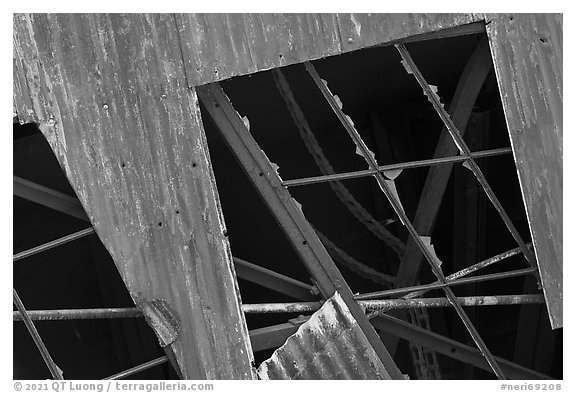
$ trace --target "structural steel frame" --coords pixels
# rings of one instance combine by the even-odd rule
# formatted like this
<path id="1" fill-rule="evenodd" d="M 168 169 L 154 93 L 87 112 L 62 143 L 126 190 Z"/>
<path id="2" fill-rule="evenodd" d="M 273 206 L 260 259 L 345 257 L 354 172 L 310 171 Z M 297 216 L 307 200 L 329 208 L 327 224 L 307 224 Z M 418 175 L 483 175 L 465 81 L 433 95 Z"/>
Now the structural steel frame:
<path id="1" fill-rule="evenodd" d="M 396 45 L 408 73 L 413 75 L 441 119 L 460 155 L 380 166 L 354 127 L 352 120 L 343 112 L 340 100 L 328 89 L 326 81 L 322 80 L 310 62 L 305 63 L 306 70 L 356 145 L 369 166 L 367 170 L 283 181 L 251 135 L 247 127 L 218 83 L 197 87 L 197 93 L 223 136 L 285 232 L 313 277 L 313 286 L 234 257 L 237 276 L 308 303 L 242 305 L 243 312 L 314 312 L 322 303 L 317 301 L 312 302 L 320 293 L 325 300 L 338 291 L 342 296 L 392 377 L 396 379 L 404 379 L 371 325 L 387 332 L 429 347 L 438 352 L 492 371 L 501 379 L 507 377 L 544 378 L 548 377 L 492 355 L 461 306 L 478 306 L 508 304 L 543 303 L 542 295 L 521 295 L 457 298 L 450 288 L 452 286 L 538 273 L 531 245 L 524 242 L 489 185 L 475 159 L 511 153 L 510 148 L 471 152 L 458 129 L 440 101 L 436 93 L 423 77 L 403 43 Z M 357 295 L 353 295 L 348 286 L 313 229 L 305 218 L 299 205 L 288 193 L 287 188 L 355 178 L 363 176 L 373 176 L 414 242 L 437 278 L 436 282 Z M 500 254 L 445 277 L 429 240 L 420 235 L 405 213 L 393 183 L 399 171 L 410 168 L 457 163 L 461 163 L 471 171 L 498 212 L 510 233 L 518 244 L 517 248 Z M 62 380 L 62 372 L 55 364 L 34 326 L 33 320 L 83 319 L 88 318 L 125 318 L 143 316 L 138 308 L 118 309 L 44 310 L 27 311 L 14 288 L 14 303 L 17 309 L 13 314 L 14 321 L 24 321 L 53 377 Z M 453 307 L 476 343 L 478 350 L 381 313 L 395 308 L 404 309 L 411 307 Z M 72 216 L 89 221 L 80 204 L 73 198 L 20 178 L 14 177 L 14 194 Z M 250 331 L 252 341 L 265 336 L 265 341 L 274 343 L 261 346 L 253 344 L 255 350 L 272 348 L 296 330 L 300 321 Z M 521 252 L 529 263 L 529 268 L 468 278 L 463 277 Z M 95 229 L 91 227 L 14 255 L 15 262 L 94 233 Z M 166 362 L 168 358 L 163 356 L 114 375 L 105 379 L 119 379 Z M 446 298 L 419 298 L 426 292 L 433 289 L 443 289 Z M 376 311 L 366 317 L 365 311 Z M 458 351 L 448 350 L 456 346 Z M 392 299 L 381 298 L 399 296 Z"/>

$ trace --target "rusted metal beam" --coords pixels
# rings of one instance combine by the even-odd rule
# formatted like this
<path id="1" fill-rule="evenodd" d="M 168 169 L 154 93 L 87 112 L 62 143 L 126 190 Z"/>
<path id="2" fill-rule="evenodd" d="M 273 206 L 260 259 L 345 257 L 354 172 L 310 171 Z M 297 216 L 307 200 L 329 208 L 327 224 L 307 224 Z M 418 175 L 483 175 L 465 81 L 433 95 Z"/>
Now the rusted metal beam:
<path id="1" fill-rule="evenodd" d="M 445 109 L 438 96 L 431 86 L 427 82 L 412 59 L 410 54 L 403 44 L 398 44 L 396 47 L 403 59 L 404 64 L 408 72 L 414 75 L 415 78 L 421 87 L 441 119 L 445 127 L 457 148 L 460 153 L 470 159 L 465 162 L 465 166 L 472 172 L 482 187 L 486 195 L 494 207 L 497 211 L 508 230 L 521 249 L 526 259 L 532 267 L 536 267 L 536 262 L 534 254 L 527 248 L 525 242 L 516 228 L 488 183 L 483 173 L 476 162 L 471 156 L 471 151 L 465 142 L 462 134 L 456 126 L 450 115 Z"/>
<path id="2" fill-rule="evenodd" d="M 78 239 L 95 233 L 95 229 L 92 227 L 90 227 L 52 241 L 32 248 L 13 255 L 13 262 L 15 262 L 29 257 L 48 250 Z"/>
<path id="3" fill-rule="evenodd" d="M 169 357 L 165 356 L 160 357 L 123 371 L 119 373 L 113 375 L 109 377 L 104 378 L 104 380 L 116 380 L 125 378 L 146 370 L 151 368 L 168 362 L 168 358 Z"/>
<path id="4" fill-rule="evenodd" d="M 486 40 L 482 40 L 477 46 L 467 63 L 459 79 L 455 93 L 450 105 L 449 112 L 456 126 L 462 133 L 466 132 L 466 125 L 479 92 L 492 66 L 492 62 L 488 44 Z M 423 236 L 429 235 L 433 228 L 450 176 L 453 165 L 449 164 L 430 168 L 424 186 L 413 221 L 416 231 Z M 422 253 L 414 240 L 408 239 L 405 252 L 398 270 L 396 286 L 401 287 L 413 285 L 418 276 L 422 261 Z M 436 158 L 456 155 L 458 151 L 445 127 L 440 133 L 440 137 L 433 156 Z"/>
<path id="5" fill-rule="evenodd" d="M 527 268 L 510 271 L 483 275 L 474 277 L 464 278 L 453 280 L 447 280 L 446 285 L 438 282 L 402 288 L 397 288 L 393 289 L 357 295 L 355 295 L 355 299 L 360 300 L 377 299 L 375 298 L 406 294 L 403 298 L 408 299 L 414 298 L 416 293 L 421 294 L 436 289 L 440 289 L 447 286 L 452 287 L 466 284 L 490 281 L 515 277 L 531 274 L 535 272 L 535 268 Z"/>
<path id="6" fill-rule="evenodd" d="M 305 264 L 321 294 L 328 299 L 338 290 L 357 322 L 393 379 L 403 379 L 402 375 L 378 336 L 353 298 L 352 292 L 311 226 L 304 216 L 301 208 L 282 184 L 277 172 L 251 135 L 244 122 L 218 84 L 212 84 L 196 88 L 199 98 L 213 120 L 218 130 L 227 143 L 285 233 L 294 248 Z"/>
<path id="7" fill-rule="evenodd" d="M 72 196 L 56 191 L 44 186 L 13 175 L 13 193 L 14 195 L 63 213 L 73 217 L 87 221 L 89 220 L 85 212 L 78 199 Z"/>
<path id="8" fill-rule="evenodd" d="M 388 315 L 383 315 L 371 320 L 375 327 L 387 333 L 414 343 L 417 343 L 446 356 L 470 364 L 487 371 L 491 371 L 491 368 L 479 350 L 451 339 L 422 328 L 418 327 L 406 322 Z M 500 367 L 508 378 L 513 379 L 552 379 L 551 377 L 524 367 L 499 357 L 495 357 Z"/>
<path id="9" fill-rule="evenodd" d="M 50 372 L 54 379 L 62 380 L 63 378 L 62 370 L 56 365 L 37 330 L 15 289 L 13 289 L 13 303 L 19 311 L 14 311 L 14 315 L 18 315 L 20 319 L 24 322 L 30 334 Z"/>
<path id="10" fill-rule="evenodd" d="M 355 178 L 371 176 L 378 172 L 384 172 L 392 170 L 418 168 L 446 164 L 451 164 L 465 161 L 469 158 L 461 156 L 453 156 L 451 157 L 444 157 L 400 163 L 378 166 L 378 170 L 362 170 L 338 174 L 317 176 L 299 179 L 295 179 L 283 181 L 282 184 L 287 187 L 301 186 Z M 473 158 L 482 158 L 512 154 L 512 148 L 500 148 L 470 153 Z"/>
<path id="11" fill-rule="evenodd" d="M 355 128 L 352 119 L 342 111 L 342 104 L 338 97 L 334 96 L 327 86 L 327 82 L 321 79 L 311 63 L 307 62 L 305 65 L 306 69 L 355 144 L 357 149 L 356 152 L 364 158 L 370 169 L 376 171 L 374 177 L 382 191 L 392 206 L 393 209 L 428 262 L 434 275 L 437 277 L 440 282 L 445 284 L 446 280 L 440 268 L 437 258 L 427 246 L 422 238 L 409 220 L 403 208 L 395 189 L 393 178 L 400 173 L 396 173 L 392 179 L 385 179 L 383 174 L 377 172 L 378 164 L 373 153 L 368 148 Z M 480 336 L 467 315 L 457 301 L 456 297 L 450 288 L 446 286 L 442 288 L 446 296 L 456 311 L 472 338 L 486 358 L 488 362 L 499 379 L 504 379 L 505 377 L 493 357 L 486 345 Z"/>
<path id="12" fill-rule="evenodd" d="M 552 328 L 563 327 L 563 125 L 563 14 L 536 14 L 486 14 L 488 36 L 509 135 L 514 154 L 530 231 L 532 237 Z"/>
<path id="13" fill-rule="evenodd" d="M 27 311 L 32 320 L 53 321 L 58 320 L 96 319 L 131 318 L 145 316 L 139 308 L 131 308 L 78 309 L 44 310 Z M 356 304 L 362 309 L 368 311 L 383 311 L 397 309 L 406 309 L 420 307 L 428 307 L 435 308 L 453 306 L 452 302 L 446 298 L 417 298 L 415 299 L 393 299 L 361 300 Z M 459 305 L 468 307 L 477 306 L 495 306 L 543 303 L 543 295 L 502 295 L 500 296 L 485 296 L 457 297 L 456 301 Z M 322 302 L 294 302 L 290 303 L 277 303 L 243 304 L 242 311 L 247 314 L 296 313 L 307 313 L 317 311 L 322 306 Z M 19 312 L 13 311 L 13 321 L 22 321 L 23 317 Z"/>
<path id="14" fill-rule="evenodd" d="M 445 285 L 437 281 L 435 283 L 391 289 L 389 290 L 379 291 L 366 294 L 354 295 L 357 300 L 366 299 L 376 297 L 397 295 L 406 293 L 410 294 L 403 296 L 406 298 L 421 296 L 429 290 L 437 288 Z M 517 248 L 507 251 L 470 266 L 463 269 L 446 277 L 447 285 L 453 285 L 459 279 L 474 272 L 499 262 L 507 258 L 521 253 L 519 246 Z"/>
<path id="15" fill-rule="evenodd" d="M 307 284 L 273 271 L 246 261 L 237 257 L 233 257 L 236 273 L 238 277 L 257 284 L 270 289 L 287 295 L 300 300 L 313 300 L 317 298 L 317 290 L 314 286 Z"/>

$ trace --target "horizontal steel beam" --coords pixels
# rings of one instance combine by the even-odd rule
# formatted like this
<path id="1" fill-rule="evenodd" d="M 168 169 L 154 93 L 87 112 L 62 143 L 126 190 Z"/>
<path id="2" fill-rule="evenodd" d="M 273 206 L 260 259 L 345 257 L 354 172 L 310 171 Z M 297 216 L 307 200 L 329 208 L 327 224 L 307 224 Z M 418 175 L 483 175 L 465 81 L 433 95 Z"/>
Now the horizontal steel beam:
<path id="1" fill-rule="evenodd" d="M 334 181 L 339 180 L 343 180 L 371 176 L 377 173 L 393 170 L 417 168 L 422 167 L 467 161 L 469 158 L 465 156 L 452 156 L 421 160 L 378 166 L 376 170 L 369 169 L 330 175 L 324 175 L 298 179 L 287 180 L 282 182 L 283 186 L 290 187 L 308 185 Z M 489 150 L 470 153 L 472 158 L 480 158 L 503 155 L 512 154 L 512 148 L 500 148 Z"/>
<path id="2" fill-rule="evenodd" d="M 78 309 L 42 310 L 27 311 L 32 320 L 60 320 L 83 319 L 126 318 L 143 316 L 141 312 L 137 307 L 126 308 Z M 358 301 L 359 306 L 366 311 L 380 311 L 384 310 L 435 307 L 448 307 L 452 306 L 447 298 L 420 298 L 418 299 L 387 299 Z M 535 304 L 544 303 L 543 295 L 504 295 L 502 296 L 483 296 L 461 297 L 456 298 L 457 303 L 462 306 L 491 306 L 525 304 Z M 295 302 L 291 303 L 242 304 L 243 312 L 249 314 L 314 312 L 322 306 L 322 302 Z M 19 312 L 13 311 L 13 321 L 22 321 L 22 317 Z"/>
<path id="3" fill-rule="evenodd" d="M 419 327 L 393 317 L 388 315 L 383 315 L 370 321 L 378 329 L 392 335 L 406 340 L 412 343 L 419 344 L 431 350 L 457 360 L 470 364 L 487 371 L 492 371 L 486 360 L 478 349 L 469 346 Z M 509 379 L 552 379 L 552 378 L 538 372 L 531 370 L 499 357 L 495 358 L 502 370 Z"/>

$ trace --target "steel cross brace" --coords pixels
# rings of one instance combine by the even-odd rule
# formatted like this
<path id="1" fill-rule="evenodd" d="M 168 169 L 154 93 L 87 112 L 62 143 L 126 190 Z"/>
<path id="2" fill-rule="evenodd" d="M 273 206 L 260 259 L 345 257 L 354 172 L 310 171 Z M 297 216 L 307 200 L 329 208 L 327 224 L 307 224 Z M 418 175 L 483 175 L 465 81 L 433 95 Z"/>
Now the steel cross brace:
<path id="1" fill-rule="evenodd" d="M 367 162 L 370 170 L 375 171 L 374 176 L 384 194 L 391 204 L 396 213 L 429 263 L 434 274 L 442 284 L 448 284 L 435 258 L 425 244 L 406 215 L 400 202 L 396 197 L 389 185 L 380 172 L 378 172 L 378 165 L 372 153 L 368 148 L 355 128 L 352 121 L 342 110 L 342 104 L 329 90 L 326 82 L 322 80 L 311 63 L 306 61 L 305 67 L 319 89 L 356 145 L 359 152 Z M 505 379 L 503 372 L 462 307 L 458 302 L 451 288 L 446 286 L 442 288 L 446 296 L 463 322 L 474 341 L 484 356 L 499 379 Z"/>
<path id="2" fill-rule="evenodd" d="M 421 87 L 441 119 L 453 140 L 461 155 L 465 156 L 468 160 L 465 166 L 470 169 L 482 187 L 491 202 L 498 212 L 512 236 L 518 244 L 532 268 L 536 268 L 535 256 L 527 247 L 521 236 L 502 206 L 473 157 L 461 134 L 444 108 L 437 95 L 426 81 L 418 68 L 414 62 L 404 44 L 397 44 L 395 45 L 403 60 L 406 68 L 409 73 L 413 74 L 418 83 Z"/>
<path id="3" fill-rule="evenodd" d="M 374 329 L 355 300 L 349 287 L 296 202 L 291 196 L 270 162 L 250 133 L 239 114 L 235 110 L 219 84 L 215 83 L 195 88 L 200 100 L 214 121 L 216 127 L 258 191 L 312 276 L 322 296 L 326 299 L 338 291 L 378 356 L 388 371 L 391 379 L 403 379 L 402 375 Z"/>

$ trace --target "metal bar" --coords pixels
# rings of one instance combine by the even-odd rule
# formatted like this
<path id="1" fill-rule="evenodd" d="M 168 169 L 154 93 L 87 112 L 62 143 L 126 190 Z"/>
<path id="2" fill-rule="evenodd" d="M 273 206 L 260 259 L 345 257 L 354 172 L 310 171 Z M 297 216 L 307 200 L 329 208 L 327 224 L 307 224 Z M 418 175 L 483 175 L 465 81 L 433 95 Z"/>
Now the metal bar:
<path id="1" fill-rule="evenodd" d="M 52 241 L 30 249 L 21 252 L 13 256 L 13 262 L 21 260 L 31 256 L 48 250 L 91 234 L 95 233 L 94 227 L 90 227 L 74 233 Z"/>
<path id="2" fill-rule="evenodd" d="M 158 358 L 139 365 L 126 370 L 108 377 L 104 378 L 104 380 L 115 380 L 122 379 L 129 376 L 133 375 L 151 368 L 164 363 L 168 362 L 167 356 L 163 356 Z"/>
<path id="3" fill-rule="evenodd" d="M 89 220 L 82 206 L 77 198 L 51 189 L 28 180 L 13 175 L 13 194 L 24 199 L 40 204 L 49 208 L 85 221 Z"/>
<path id="4" fill-rule="evenodd" d="M 520 247 L 518 247 L 477 263 L 450 275 L 445 277 L 449 285 L 454 285 L 453 282 L 458 279 L 486 267 L 501 261 L 507 258 L 521 253 Z M 431 285 L 437 285 L 442 286 L 441 282 L 438 281 L 428 284 L 405 287 L 368 293 L 367 294 L 355 295 L 355 299 L 359 300 L 366 299 L 370 299 L 375 297 L 388 296 L 409 293 L 405 298 L 415 297 L 423 295 Z"/>
<path id="5" fill-rule="evenodd" d="M 265 350 L 273 348 L 277 348 L 284 344 L 287 338 L 296 332 L 301 324 L 302 324 L 310 318 L 301 316 L 301 317 L 290 320 L 286 323 L 250 330 L 249 332 L 252 346 L 254 352 Z"/>
<path id="6" fill-rule="evenodd" d="M 38 310 L 28 311 L 29 317 L 33 320 L 51 321 L 60 320 L 129 318 L 144 316 L 137 307 L 120 309 L 72 309 L 50 310 Z M 449 307 L 453 304 L 448 298 L 393 299 L 363 300 L 356 303 L 365 311 L 378 311 L 396 309 L 406 309 L 420 307 Z M 455 298 L 457 303 L 462 306 L 487 306 L 543 303 L 543 295 L 512 295 L 459 297 Z M 243 304 L 242 311 L 247 314 L 291 313 L 314 312 L 322 306 L 322 302 L 292 302 L 290 303 L 277 303 Z M 15 310 L 13 316 L 13 321 L 23 321 L 22 316 Z"/>
<path id="7" fill-rule="evenodd" d="M 265 268 L 251 263 L 237 257 L 233 257 L 236 273 L 238 277 L 292 297 L 301 300 L 312 300 L 316 299 L 315 293 L 317 293 L 317 289 L 313 286 L 302 282 Z"/>
<path id="8" fill-rule="evenodd" d="M 335 98 L 320 77 L 310 62 L 306 62 L 305 66 L 314 81 L 347 131 L 371 169 L 376 171 L 378 166 L 373 154 L 369 150 L 353 125 L 352 120 L 342 112 L 341 105 Z M 391 204 L 396 213 L 426 258 L 433 272 L 440 282 L 445 284 L 446 280 L 435 259 L 409 220 L 402 207 L 400 201 L 396 199 L 390 187 L 384 179 L 382 174 L 377 171 L 374 176 L 385 195 Z M 473 339 L 492 367 L 499 379 L 505 379 L 505 377 L 482 339 L 465 312 L 457 301 L 456 297 L 449 287 L 442 287 L 443 290 Z"/>
<path id="9" fill-rule="evenodd" d="M 487 371 L 492 371 L 491 367 L 478 349 L 461 343 L 454 340 L 424 329 L 388 315 L 383 315 L 371 320 L 372 324 L 380 330 L 386 333 L 426 347 L 436 352 L 454 359 L 470 364 Z M 527 380 L 553 379 L 551 377 L 524 367 L 499 357 L 494 357 L 503 371 L 510 379 L 529 379 Z"/>
<path id="10" fill-rule="evenodd" d="M 492 60 L 489 46 L 487 40 L 483 39 L 477 45 L 460 76 L 456 89 L 450 104 L 450 115 L 463 133 L 467 131 L 467 126 L 475 102 L 488 74 L 492 68 Z M 413 224 L 419 234 L 425 236 L 430 234 L 434 225 L 452 170 L 453 164 L 431 167 L 428 172 L 424 186 L 422 190 L 414 217 Z M 406 248 L 398 269 L 396 287 L 414 285 L 419 273 L 422 262 L 422 254 L 416 242 L 409 238 L 406 243 Z M 452 141 L 450 135 L 442 128 L 434 153 L 434 158 L 452 156 L 459 152 Z"/>
<path id="11" fill-rule="evenodd" d="M 525 268 L 527 269 L 522 269 L 504 272 L 488 274 L 474 277 L 464 278 L 453 280 L 447 280 L 446 284 L 437 282 L 426 284 L 402 288 L 397 288 L 381 291 L 363 294 L 359 295 L 355 295 L 355 299 L 360 300 L 366 300 L 389 296 L 405 294 L 408 293 L 404 298 L 409 299 L 413 298 L 434 289 L 440 289 L 447 286 L 451 287 L 460 285 L 497 280 L 520 276 L 534 273 L 534 268 Z"/>
<path id="12" fill-rule="evenodd" d="M 272 71 L 273 76 L 277 87 L 280 94 L 284 100 L 289 113 L 300 134 L 301 138 L 323 176 L 336 174 L 334 169 L 311 129 L 302 110 L 294 97 L 289 84 L 281 71 L 277 69 Z M 383 224 L 378 221 L 359 203 L 342 182 L 338 181 L 329 182 L 330 187 L 339 200 L 344 204 L 354 217 L 373 233 L 377 238 L 381 240 L 399 255 L 403 254 L 405 245 L 401 240 L 390 232 Z"/>
<path id="13" fill-rule="evenodd" d="M 236 111 L 220 86 L 215 83 L 195 88 L 200 100 L 214 121 L 218 130 L 251 180 L 313 278 L 315 284 L 324 298 L 329 299 L 337 290 L 370 343 L 393 379 L 403 379 L 402 375 L 371 324 L 353 298 L 353 294 L 303 213 L 301 208 L 291 196 L 286 188 L 282 186 L 280 177 L 252 136 L 243 120 Z"/>
<path id="14" fill-rule="evenodd" d="M 534 254 L 527 248 L 524 241 L 491 188 L 479 167 L 471 155 L 471 152 L 457 128 L 439 100 L 437 95 L 426 81 L 403 44 L 397 44 L 396 47 L 404 61 L 406 66 L 412 73 L 437 112 L 451 136 L 460 153 L 468 158 L 469 168 L 473 173 L 484 190 L 487 196 L 501 217 L 509 231 L 522 250 L 527 260 L 533 268 L 537 267 Z"/>
<path id="15" fill-rule="evenodd" d="M 135 307 L 130 307 L 128 308 L 104 308 L 82 309 L 70 309 L 48 310 L 41 310 L 27 311 L 32 320 L 47 321 L 69 320 L 102 319 L 134 318 L 144 316 L 141 310 Z M 22 321 L 23 319 L 19 313 L 13 311 L 14 317 L 13 321 Z"/>
<path id="16" fill-rule="evenodd" d="M 380 166 L 376 171 L 370 169 L 330 175 L 326 175 L 297 179 L 287 180 L 282 182 L 283 186 L 290 187 L 308 185 L 363 177 L 370 176 L 378 172 L 401 169 L 409 169 L 451 163 L 463 162 L 469 159 L 464 156 L 453 156 L 451 157 L 443 157 L 392 164 Z M 512 154 L 512 148 L 500 148 L 482 151 L 472 152 L 471 156 L 475 158 L 480 158 Z"/>
<path id="17" fill-rule="evenodd" d="M 13 301 L 18 311 L 13 312 L 15 316 L 18 315 L 23 320 L 37 347 L 53 378 L 59 380 L 64 380 L 61 369 L 56 365 L 44 343 L 37 330 L 15 289 L 13 289 Z"/>

